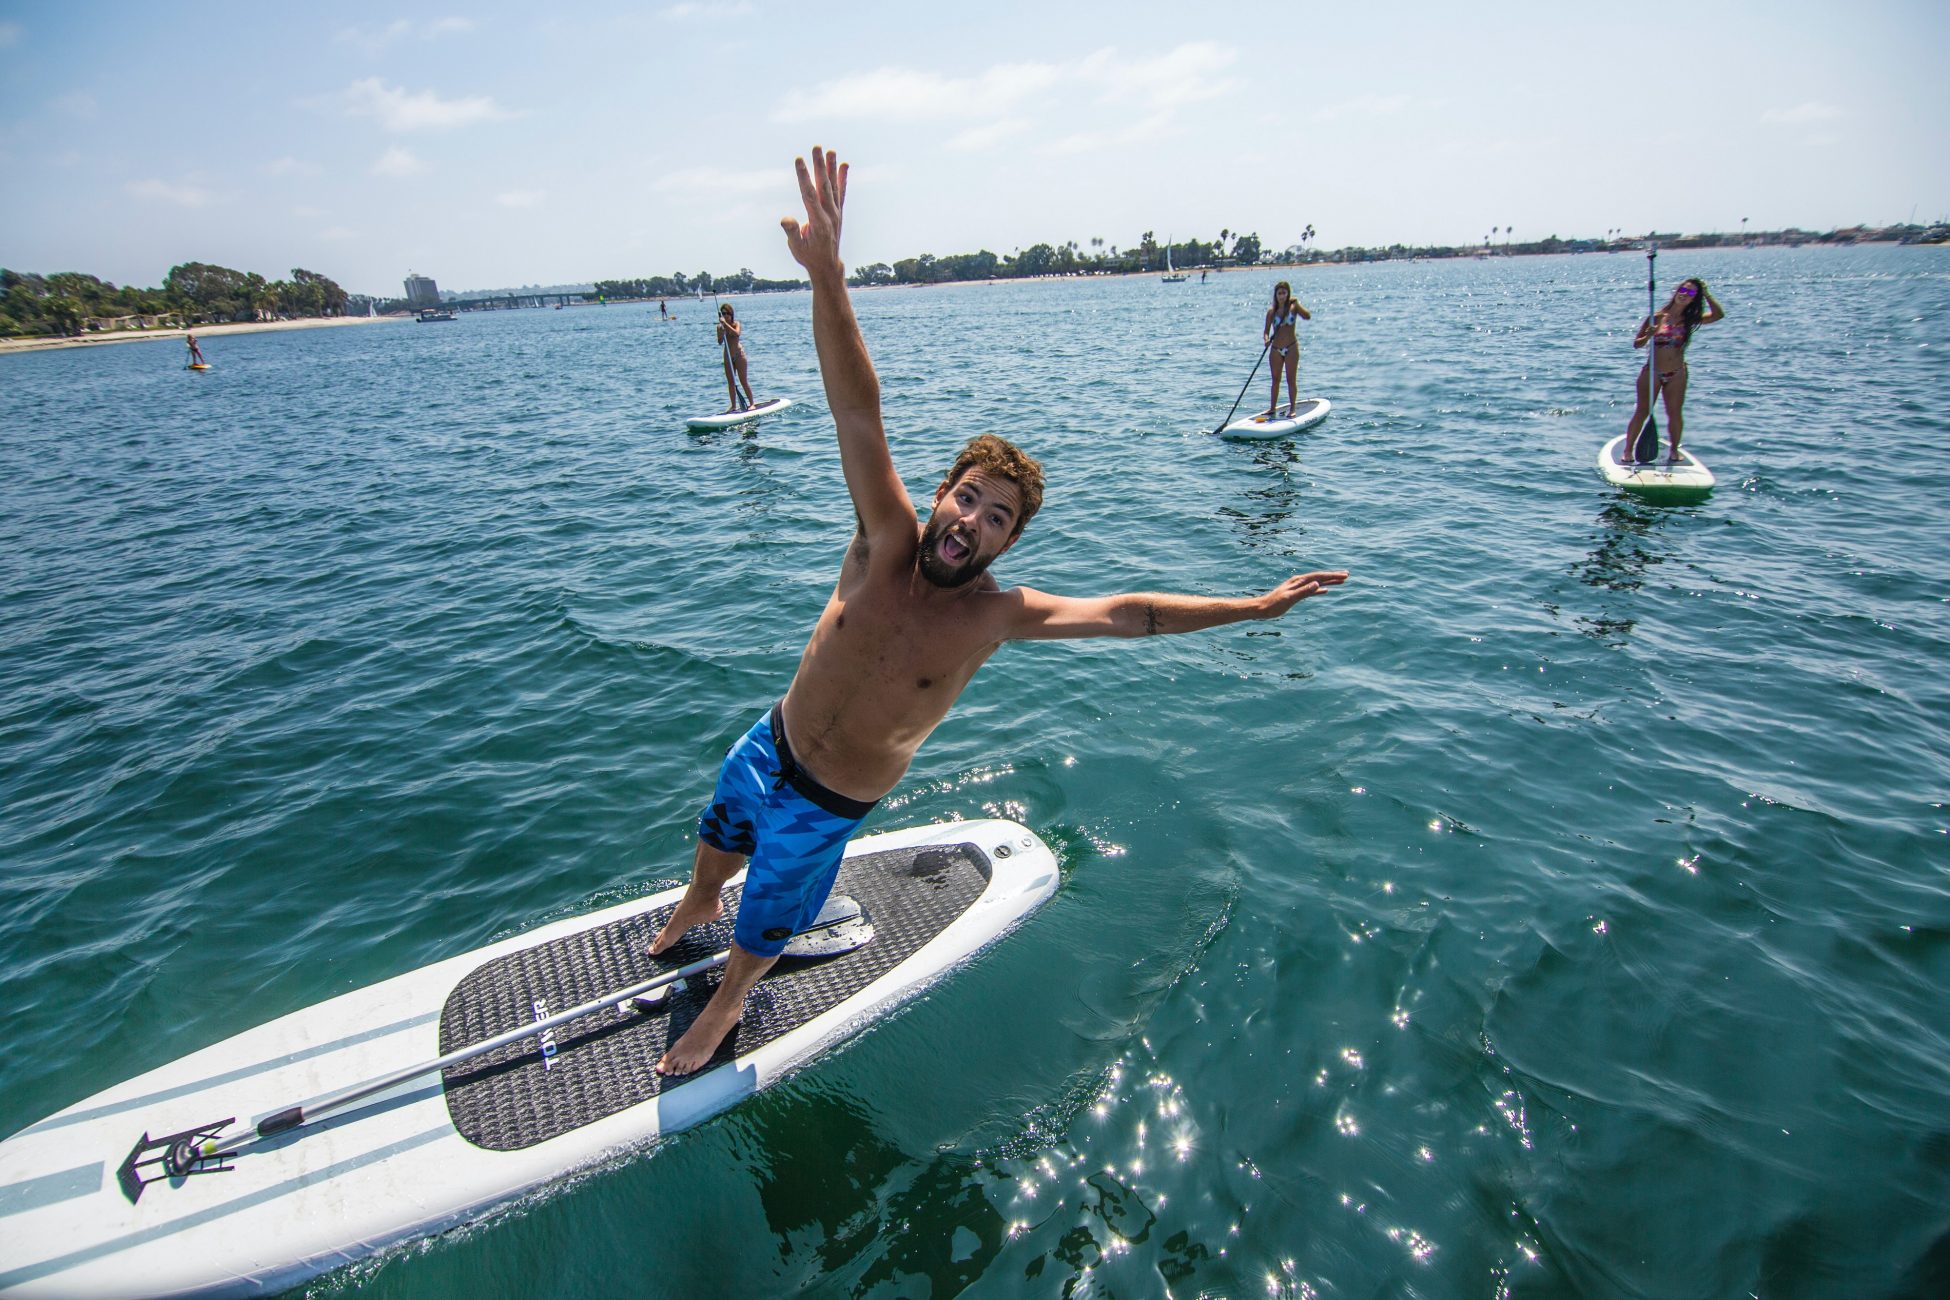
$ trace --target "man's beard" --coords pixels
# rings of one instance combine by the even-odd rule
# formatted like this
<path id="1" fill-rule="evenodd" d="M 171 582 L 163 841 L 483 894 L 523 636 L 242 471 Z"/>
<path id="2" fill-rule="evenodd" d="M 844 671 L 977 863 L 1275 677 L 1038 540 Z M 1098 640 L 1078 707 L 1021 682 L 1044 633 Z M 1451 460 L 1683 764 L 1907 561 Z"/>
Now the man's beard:
<path id="1" fill-rule="evenodd" d="M 951 527 L 939 516 L 931 516 L 922 536 L 918 560 L 919 572 L 930 584 L 942 588 L 960 587 L 977 578 L 988 568 L 993 557 L 985 559 L 972 552 L 967 560 L 958 565 L 951 565 L 939 554 L 939 542 Z"/>

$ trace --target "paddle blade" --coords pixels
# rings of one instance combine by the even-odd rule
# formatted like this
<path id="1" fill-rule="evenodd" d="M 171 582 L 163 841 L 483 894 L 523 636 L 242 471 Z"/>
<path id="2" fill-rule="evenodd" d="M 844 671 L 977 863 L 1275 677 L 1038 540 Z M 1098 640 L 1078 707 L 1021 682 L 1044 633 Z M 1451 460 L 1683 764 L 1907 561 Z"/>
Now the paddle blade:
<path id="1" fill-rule="evenodd" d="M 1630 450 L 1630 459 L 1636 462 L 1649 462 L 1656 458 L 1658 443 L 1658 430 L 1655 418 L 1649 412 L 1646 421 L 1636 441 Z"/>

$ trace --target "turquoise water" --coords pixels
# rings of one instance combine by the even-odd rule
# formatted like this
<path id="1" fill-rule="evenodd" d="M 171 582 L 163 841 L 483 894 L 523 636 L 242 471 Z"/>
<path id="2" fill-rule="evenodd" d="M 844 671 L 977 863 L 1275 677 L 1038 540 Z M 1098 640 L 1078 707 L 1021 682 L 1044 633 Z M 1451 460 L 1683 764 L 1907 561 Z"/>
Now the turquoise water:
<path id="1" fill-rule="evenodd" d="M 1694 344 L 1687 441 L 1721 477 L 1706 505 L 1650 509 L 1606 491 L 1592 462 L 1627 417 L 1645 260 L 1631 255 L 1322 268 L 1292 275 L 1307 306 L 1302 389 L 1334 400 L 1330 421 L 1297 441 L 1238 445 L 1208 437 L 1247 374 L 1271 273 L 856 294 L 909 491 L 923 499 L 964 437 L 995 429 L 1044 457 L 1049 503 L 997 574 L 1051 590 L 1249 593 L 1309 567 L 1348 567 L 1353 580 L 1280 621 L 1162 640 L 1006 647 L 982 672 L 869 829 L 994 813 L 1023 820 L 1059 851 L 1063 888 L 1017 936 L 811 1071 L 652 1153 L 311 1286 L 312 1295 L 739 1294 L 1190 1296 L 1929 1296 L 1950 1288 L 1950 433 L 1950 251 L 1867 247 L 1662 254 L 1661 283 L 1703 274 L 1730 314 Z M 11 1049 L 0 1062 L 0 1133 L 257 1022 L 532 926 L 678 882 L 718 755 L 786 685 L 851 528 L 800 294 L 741 301 L 757 390 L 801 403 L 756 433 L 686 434 L 681 418 L 723 405 L 706 303 L 666 325 L 639 304 L 213 339 L 208 375 L 182 372 L 179 344 L 0 357 L 0 969 Z"/>

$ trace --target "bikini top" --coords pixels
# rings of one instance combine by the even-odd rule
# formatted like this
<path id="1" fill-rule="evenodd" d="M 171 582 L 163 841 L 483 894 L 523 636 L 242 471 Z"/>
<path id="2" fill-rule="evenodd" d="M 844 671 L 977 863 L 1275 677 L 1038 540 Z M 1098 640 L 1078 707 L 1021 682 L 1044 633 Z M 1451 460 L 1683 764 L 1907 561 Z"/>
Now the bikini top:
<path id="1" fill-rule="evenodd" d="M 1659 344 L 1670 347 L 1675 346 L 1683 348 L 1689 340 L 1689 331 L 1683 321 L 1673 322 L 1668 320 L 1657 324 L 1653 332 L 1653 337 Z"/>
<path id="2" fill-rule="evenodd" d="M 1269 328 L 1271 330 L 1277 330 L 1287 325 L 1296 323 L 1299 318 L 1297 312 L 1290 310 L 1286 315 L 1275 315 Z"/>

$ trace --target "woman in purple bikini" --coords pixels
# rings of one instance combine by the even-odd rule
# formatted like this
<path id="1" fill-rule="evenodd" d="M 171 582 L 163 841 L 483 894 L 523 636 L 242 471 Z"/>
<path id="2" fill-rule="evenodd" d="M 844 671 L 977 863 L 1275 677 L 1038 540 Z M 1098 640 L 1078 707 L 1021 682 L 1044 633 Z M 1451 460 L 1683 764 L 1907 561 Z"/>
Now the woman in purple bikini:
<path id="1" fill-rule="evenodd" d="M 1620 452 L 1621 461 L 1631 462 L 1640 432 L 1650 414 L 1653 391 L 1664 392 L 1670 461 L 1678 461 L 1683 422 L 1682 409 L 1687 387 L 1686 348 L 1695 329 L 1722 320 L 1726 314 L 1709 293 L 1703 281 L 1695 276 L 1679 283 L 1666 306 L 1643 321 L 1633 342 L 1636 349 L 1652 344 L 1652 353 L 1638 380 L 1636 404 Z"/>

